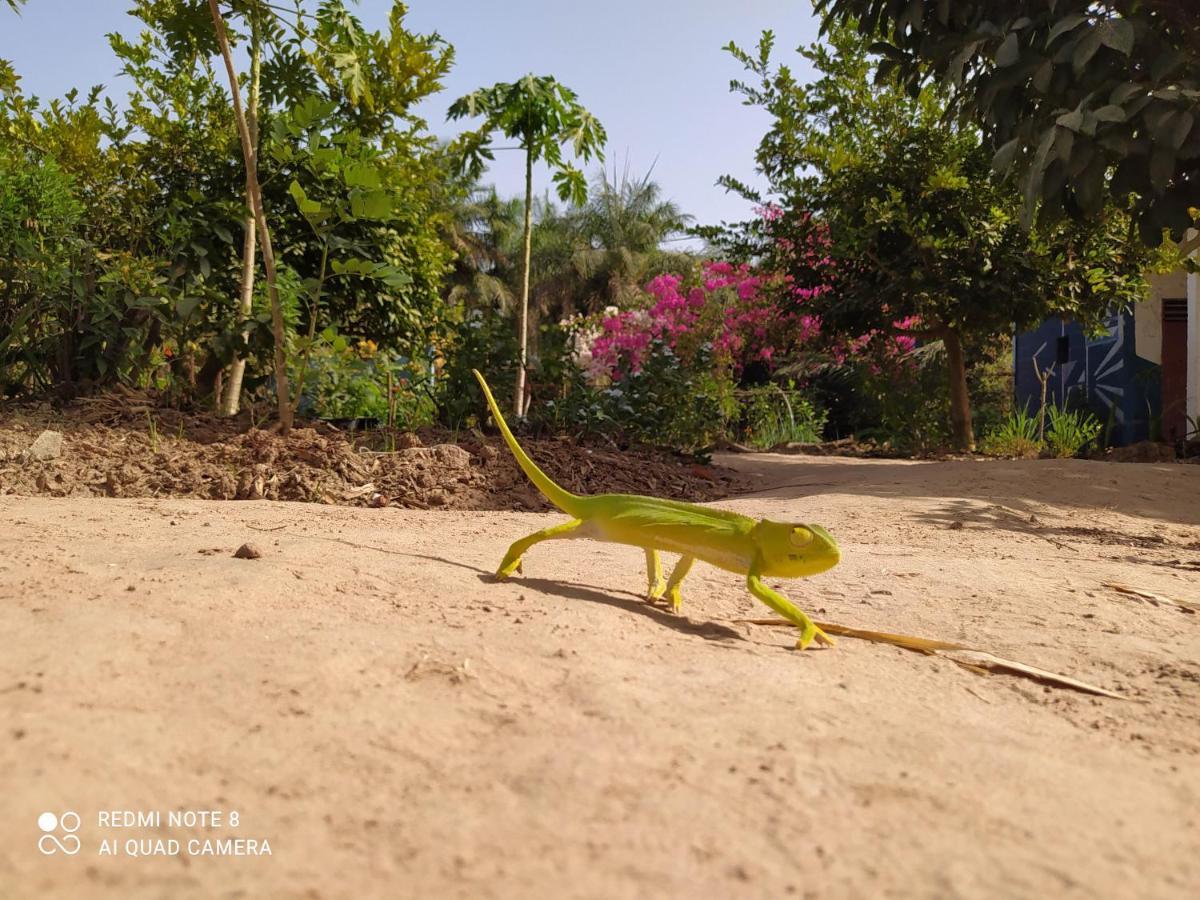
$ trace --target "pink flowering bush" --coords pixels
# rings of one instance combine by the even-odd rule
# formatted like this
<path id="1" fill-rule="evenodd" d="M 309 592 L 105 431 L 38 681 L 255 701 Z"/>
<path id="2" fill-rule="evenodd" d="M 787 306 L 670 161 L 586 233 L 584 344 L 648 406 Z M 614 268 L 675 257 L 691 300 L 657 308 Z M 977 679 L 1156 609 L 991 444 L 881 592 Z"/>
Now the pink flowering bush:
<path id="1" fill-rule="evenodd" d="M 808 311 L 807 304 L 829 288 L 825 285 L 795 287 L 789 277 L 757 272 L 750 267 L 723 262 L 705 262 L 699 283 L 688 286 L 675 274 L 658 275 L 645 286 L 647 305 L 643 308 L 621 311 L 611 309 L 603 316 L 587 350 L 587 372 L 594 381 L 618 381 L 624 374 L 640 372 L 651 352 L 668 352 L 690 365 L 702 347 L 710 353 L 715 363 L 736 378 L 751 362 L 760 361 L 772 369 L 777 360 L 813 341 L 820 333 L 820 318 Z"/>

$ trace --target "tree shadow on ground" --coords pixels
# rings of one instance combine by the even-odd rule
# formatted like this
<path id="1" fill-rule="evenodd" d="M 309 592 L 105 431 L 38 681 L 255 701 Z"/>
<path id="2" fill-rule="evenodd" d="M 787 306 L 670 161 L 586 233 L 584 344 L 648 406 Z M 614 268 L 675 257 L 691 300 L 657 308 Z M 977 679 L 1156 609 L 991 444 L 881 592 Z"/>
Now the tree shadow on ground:
<path id="1" fill-rule="evenodd" d="M 1047 506 L 1066 511 L 1105 510 L 1148 520 L 1146 525 L 1164 522 L 1183 525 L 1200 525 L 1200 465 L 1114 463 L 1083 460 L 965 460 L 934 461 L 871 460 L 775 454 L 721 454 L 718 461 L 744 474 L 748 487 L 730 497 L 795 500 L 831 493 L 888 498 L 922 498 L 946 501 L 950 504 L 978 501 L 1008 509 L 1011 514 L 996 515 L 990 526 L 1017 529 L 1020 518 L 1028 519 Z"/>

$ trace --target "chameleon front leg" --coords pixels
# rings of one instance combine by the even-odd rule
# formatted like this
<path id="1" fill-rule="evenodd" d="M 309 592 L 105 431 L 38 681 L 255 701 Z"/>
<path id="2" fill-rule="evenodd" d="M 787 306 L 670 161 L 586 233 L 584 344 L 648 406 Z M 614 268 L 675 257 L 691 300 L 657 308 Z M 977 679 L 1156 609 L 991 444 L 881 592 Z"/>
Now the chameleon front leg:
<path id="1" fill-rule="evenodd" d="M 681 610 L 682 601 L 680 586 L 695 561 L 695 557 L 684 555 L 680 559 L 673 570 L 666 586 L 666 592 L 673 609 L 677 613 Z"/>
<path id="2" fill-rule="evenodd" d="M 576 519 L 569 522 L 543 529 L 518 540 L 511 545 L 502 562 L 496 574 L 497 580 L 502 580 L 521 570 L 522 555 L 529 549 L 536 544 L 546 540 L 571 537 L 573 531 L 583 524 L 581 520 Z"/>
<path id="3" fill-rule="evenodd" d="M 652 548 L 646 548 L 645 553 L 647 568 L 648 592 L 647 599 L 651 601 L 660 599 L 666 591 L 666 585 L 663 579 L 661 560 L 657 551 Z"/>
<path id="4" fill-rule="evenodd" d="M 821 630 L 809 617 L 786 598 L 763 583 L 756 566 L 752 567 L 747 577 L 747 586 L 752 594 L 786 619 L 800 627 L 800 637 L 796 648 L 804 650 L 815 640 L 820 644 L 827 646 L 835 646 L 835 641 Z"/>

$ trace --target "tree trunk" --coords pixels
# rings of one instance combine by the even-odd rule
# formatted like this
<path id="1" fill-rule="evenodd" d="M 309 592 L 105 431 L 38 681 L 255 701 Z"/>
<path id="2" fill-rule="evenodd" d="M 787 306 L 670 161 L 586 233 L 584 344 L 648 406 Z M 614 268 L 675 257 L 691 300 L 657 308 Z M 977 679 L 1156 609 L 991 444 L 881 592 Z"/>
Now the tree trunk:
<path id="1" fill-rule="evenodd" d="M 523 260 L 521 304 L 519 314 L 519 358 L 514 395 L 514 414 L 519 418 L 523 416 L 525 411 L 525 391 L 528 339 L 528 324 L 532 223 L 532 177 L 533 153 L 531 149 L 527 151 L 523 246 Z"/>
<path id="2" fill-rule="evenodd" d="M 261 247 L 272 312 L 277 402 L 281 433 L 286 434 L 291 430 L 293 417 L 287 368 L 285 341 L 285 325 L 277 287 L 275 259 L 269 230 L 266 220 L 257 173 L 257 154 L 242 104 L 236 71 L 232 57 L 224 21 L 218 6 L 218 0 L 207 0 L 230 84 L 233 105 L 246 168 L 248 193 L 261 242 Z"/>
<path id="3" fill-rule="evenodd" d="M 947 355 L 950 397 L 950 411 L 954 444 L 960 451 L 974 451 L 975 445 L 966 375 L 964 352 L 960 334 L 953 329 L 946 329 L 943 340 Z"/>
<path id="4" fill-rule="evenodd" d="M 252 213 L 243 221 L 244 240 L 238 311 L 241 321 L 248 320 L 253 310 L 253 296 L 256 269 L 257 239 L 256 221 Z M 257 15 L 253 14 L 251 21 L 251 76 L 247 113 L 247 125 L 256 156 L 259 144 L 258 117 L 260 92 L 262 47 Z M 235 416 L 240 409 L 240 397 L 246 364 L 245 358 L 236 355 L 230 366 L 228 378 L 224 379 L 223 389 L 218 398 L 218 414 L 224 416 Z M 247 207 L 253 210 L 253 203 L 250 197 L 249 177 L 247 179 Z M 248 341 L 251 333 L 250 327 L 244 327 L 242 332 L 243 342 Z"/>

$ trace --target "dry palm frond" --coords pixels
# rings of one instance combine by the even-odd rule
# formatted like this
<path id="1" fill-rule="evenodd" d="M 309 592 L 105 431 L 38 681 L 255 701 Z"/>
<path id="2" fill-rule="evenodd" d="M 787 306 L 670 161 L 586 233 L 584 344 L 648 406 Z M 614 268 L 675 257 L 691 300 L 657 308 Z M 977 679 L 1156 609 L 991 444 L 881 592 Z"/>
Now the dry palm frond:
<path id="1" fill-rule="evenodd" d="M 1133 596 L 1157 606 L 1161 605 L 1173 607 L 1183 612 L 1193 614 L 1200 610 L 1200 603 L 1172 598 L 1151 591 L 1135 588 L 1126 584 L 1115 582 L 1104 582 L 1102 585 L 1120 593 Z"/>
<path id="2" fill-rule="evenodd" d="M 943 657 L 963 667 L 981 674 L 991 671 L 1005 672 L 1048 684 L 1115 699 L 1129 699 L 1122 695 L 1071 677 L 1005 658 L 966 645 L 921 637 L 858 629 L 820 621 L 817 625 L 827 633 L 896 646 L 910 651 Z M 738 619 L 739 623 L 779 627 L 796 627 L 793 623 L 780 619 Z"/>

